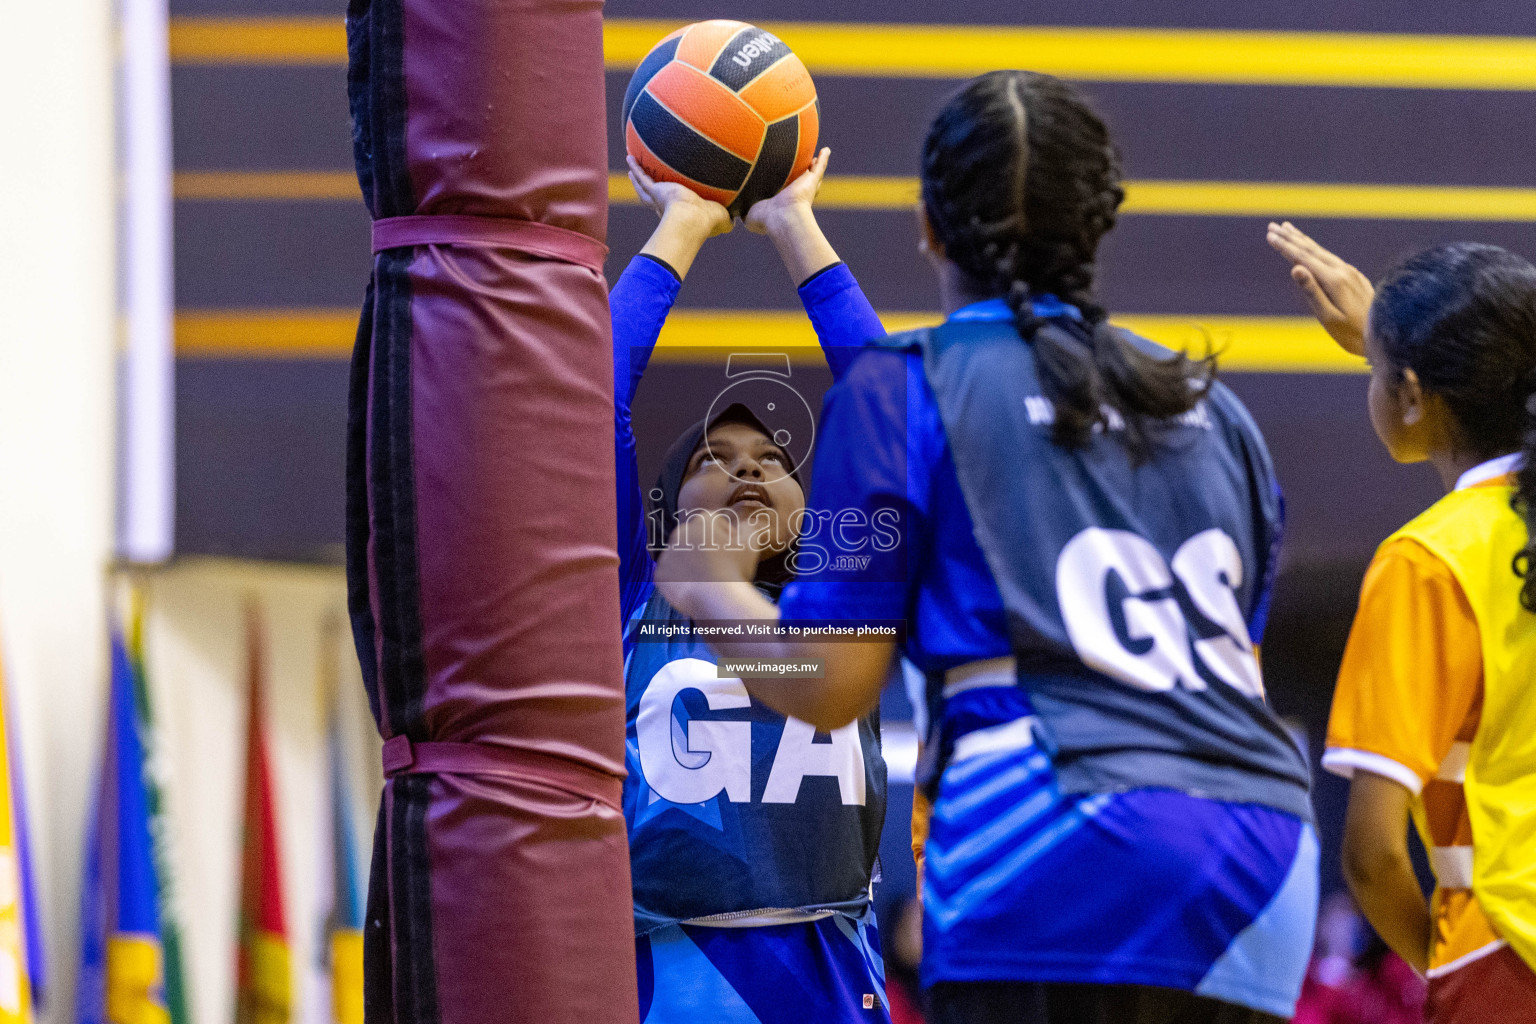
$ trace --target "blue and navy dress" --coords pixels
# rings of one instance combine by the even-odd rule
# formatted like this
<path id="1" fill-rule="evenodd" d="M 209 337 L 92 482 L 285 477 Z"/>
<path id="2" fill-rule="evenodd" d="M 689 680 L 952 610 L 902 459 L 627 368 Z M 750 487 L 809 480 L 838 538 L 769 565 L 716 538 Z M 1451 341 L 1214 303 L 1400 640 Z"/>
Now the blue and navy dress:
<path id="1" fill-rule="evenodd" d="M 875 717 L 826 735 L 753 702 L 739 679 L 718 679 L 715 654 L 688 632 L 689 622 L 657 593 L 630 415 L 631 402 L 680 283 L 669 267 L 641 256 L 631 263 L 612 292 L 619 520 L 627 711 L 625 813 L 629 828 L 641 1013 L 646 1024 L 771 1024 L 810 1021 L 889 1021 L 883 966 L 870 898 L 871 879 L 884 818 L 886 775 Z M 885 334 L 850 272 L 839 263 L 802 285 L 800 295 L 823 344 L 834 376 L 840 376 L 865 339 Z"/>
<path id="2" fill-rule="evenodd" d="M 1265 703 L 1257 653 L 1276 564 L 1283 504 L 1263 440 L 1236 396 L 1218 383 L 1191 413 L 1151 427 L 1147 457 L 1136 459 L 1117 435 L 1126 426 L 1112 409 L 1084 449 L 1053 444 L 1054 411 L 1007 305 L 998 299 L 962 309 L 939 328 L 894 338 L 866 350 L 826 396 L 809 507 L 899 517 L 901 541 L 862 560 L 838 559 L 788 585 L 780 604 L 786 619 L 907 619 L 904 654 L 925 677 L 928 725 L 918 777 L 935 799 L 924 865 L 924 982 L 1104 983 L 1172 987 L 1289 1018 L 1302 981 L 1315 927 L 1318 847 L 1310 815 L 1308 768 L 1296 743 Z M 1045 296 L 1034 309 L 1055 330 L 1082 330 L 1077 311 Z"/>

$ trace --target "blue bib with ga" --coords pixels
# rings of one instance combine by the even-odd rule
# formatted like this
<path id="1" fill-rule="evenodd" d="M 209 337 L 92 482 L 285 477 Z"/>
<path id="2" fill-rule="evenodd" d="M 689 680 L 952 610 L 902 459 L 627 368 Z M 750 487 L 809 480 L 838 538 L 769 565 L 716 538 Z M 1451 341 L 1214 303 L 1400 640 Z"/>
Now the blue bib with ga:
<path id="1" fill-rule="evenodd" d="M 827 735 L 751 700 L 740 679 L 719 678 L 715 654 L 691 632 L 691 622 L 654 591 L 626 627 L 627 776 L 624 786 L 624 810 L 628 824 L 637 935 L 677 922 L 709 923 L 779 911 L 836 911 L 857 915 L 866 907 L 885 814 L 886 775 L 875 714 Z"/>
<path id="2" fill-rule="evenodd" d="M 1249 624 L 1263 616 L 1265 573 L 1272 565 L 1280 518 L 1278 487 L 1263 440 L 1237 397 L 1219 383 L 1186 415 L 1150 424 L 1150 454 L 1137 462 L 1116 434 L 1124 425 L 1112 409 L 1086 447 L 1071 451 L 1052 442 L 1053 407 L 1040 386 L 1033 349 L 1017 332 L 1011 312 L 1001 301 L 970 307 L 942 326 L 888 339 L 885 346 L 920 349 L 977 540 L 1004 601 L 1020 680 L 1037 717 L 1037 729 L 1064 793 L 1101 793 L 1160 786 L 1215 799 L 1266 804 L 1310 821 L 1309 771 L 1299 748 L 1267 705 Z M 1036 313 L 1053 318 L 1040 330 L 1083 331 L 1069 307 L 1048 304 Z M 1149 351 L 1168 353 L 1134 336 Z"/>

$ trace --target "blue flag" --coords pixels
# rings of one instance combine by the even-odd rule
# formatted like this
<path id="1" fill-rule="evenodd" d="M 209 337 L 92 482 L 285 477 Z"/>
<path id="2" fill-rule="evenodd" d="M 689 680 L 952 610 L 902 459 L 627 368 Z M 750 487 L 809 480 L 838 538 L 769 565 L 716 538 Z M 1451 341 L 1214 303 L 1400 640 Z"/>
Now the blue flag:
<path id="1" fill-rule="evenodd" d="M 362 934 L 364 913 L 364 898 L 358 860 L 361 846 L 355 831 L 351 773 L 337 709 L 332 706 L 327 741 L 331 781 L 330 790 L 334 904 L 330 918 L 330 946 L 332 1017 L 335 1024 L 363 1024 Z"/>
<path id="2" fill-rule="evenodd" d="M 22 767 L 16 746 L 14 723 L 6 715 L 5 730 L 7 748 L 5 752 L 10 770 L 13 831 L 19 869 L 24 950 L 33 1008 L 42 1010 L 46 1004 L 46 951 L 36 890 L 30 836 L 29 818 Z M 7 708 L 11 706 L 9 691 L 2 694 Z"/>
<path id="3" fill-rule="evenodd" d="M 165 926 L 152 830 L 157 795 L 146 778 L 144 728 L 136 666 L 121 635 L 113 633 L 108 721 L 101 779 L 89 833 L 82 901 L 82 962 L 79 983 L 78 1016 L 82 1024 L 108 1024 L 112 1021 L 172 1022 L 167 990 Z"/>

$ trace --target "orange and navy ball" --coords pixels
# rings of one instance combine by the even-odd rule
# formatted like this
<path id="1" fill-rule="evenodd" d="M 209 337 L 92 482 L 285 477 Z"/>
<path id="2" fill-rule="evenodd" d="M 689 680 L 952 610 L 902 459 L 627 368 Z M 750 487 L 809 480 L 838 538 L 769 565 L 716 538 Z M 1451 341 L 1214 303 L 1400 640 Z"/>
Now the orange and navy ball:
<path id="1" fill-rule="evenodd" d="M 819 135 L 819 103 L 812 79 L 801 61 L 775 35 L 739 21 L 715 20 L 691 24 L 666 37 L 645 57 L 629 83 L 623 107 L 627 150 L 654 180 L 681 183 L 743 217 L 752 204 L 775 194 L 812 164 Z"/>

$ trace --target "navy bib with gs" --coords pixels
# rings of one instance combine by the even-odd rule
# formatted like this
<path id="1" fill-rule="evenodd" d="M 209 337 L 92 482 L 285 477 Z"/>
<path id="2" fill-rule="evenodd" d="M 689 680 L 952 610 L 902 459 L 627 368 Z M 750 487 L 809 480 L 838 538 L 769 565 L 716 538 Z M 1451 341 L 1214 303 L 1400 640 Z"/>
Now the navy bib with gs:
<path id="1" fill-rule="evenodd" d="M 716 658 L 704 642 L 690 635 L 691 622 L 654 591 L 626 628 L 627 768 L 623 803 L 629 829 L 637 935 L 680 921 L 729 924 L 733 918 L 772 918 L 772 911 L 862 911 L 866 905 L 885 812 L 886 769 L 879 747 L 878 720 L 875 714 L 827 735 L 752 701 L 740 679 L 719 679 Z"/>
<path id="2" fill-rule="evenodd" d="M 1033 348 L 1020 336 L 1004 303 L 978 306 L 942 326 L 888 339 L 883 347 L 920 348 L 976 537 L 1003 599 L 1019 676 L 1038 717 L 1037 732 L 1053 759 L 1063 793 L 1099 793 L 1160 786 L 1227 801 L 1264 803 L 1310 821 L 1309 772 L 1302 753 L 1267 704 L 1249 625 L 1273 560 L 1281 515 L 1278 489 L 1263 439 L 1236 396 L 1218 382 L 1190 413 L 1150 424 L 1150 454 L 1136 462 L 1116 432 L 1124 427 L 1112 409 L 1085 448 L 1068 450 L 1052 442 L 1053 407 L 1040 388 Z M 1085 331 L 1058 302 L 1063 314 L 1040 329 Z M 1133 335 L 1133 343 L 1167 354 Z"/>

